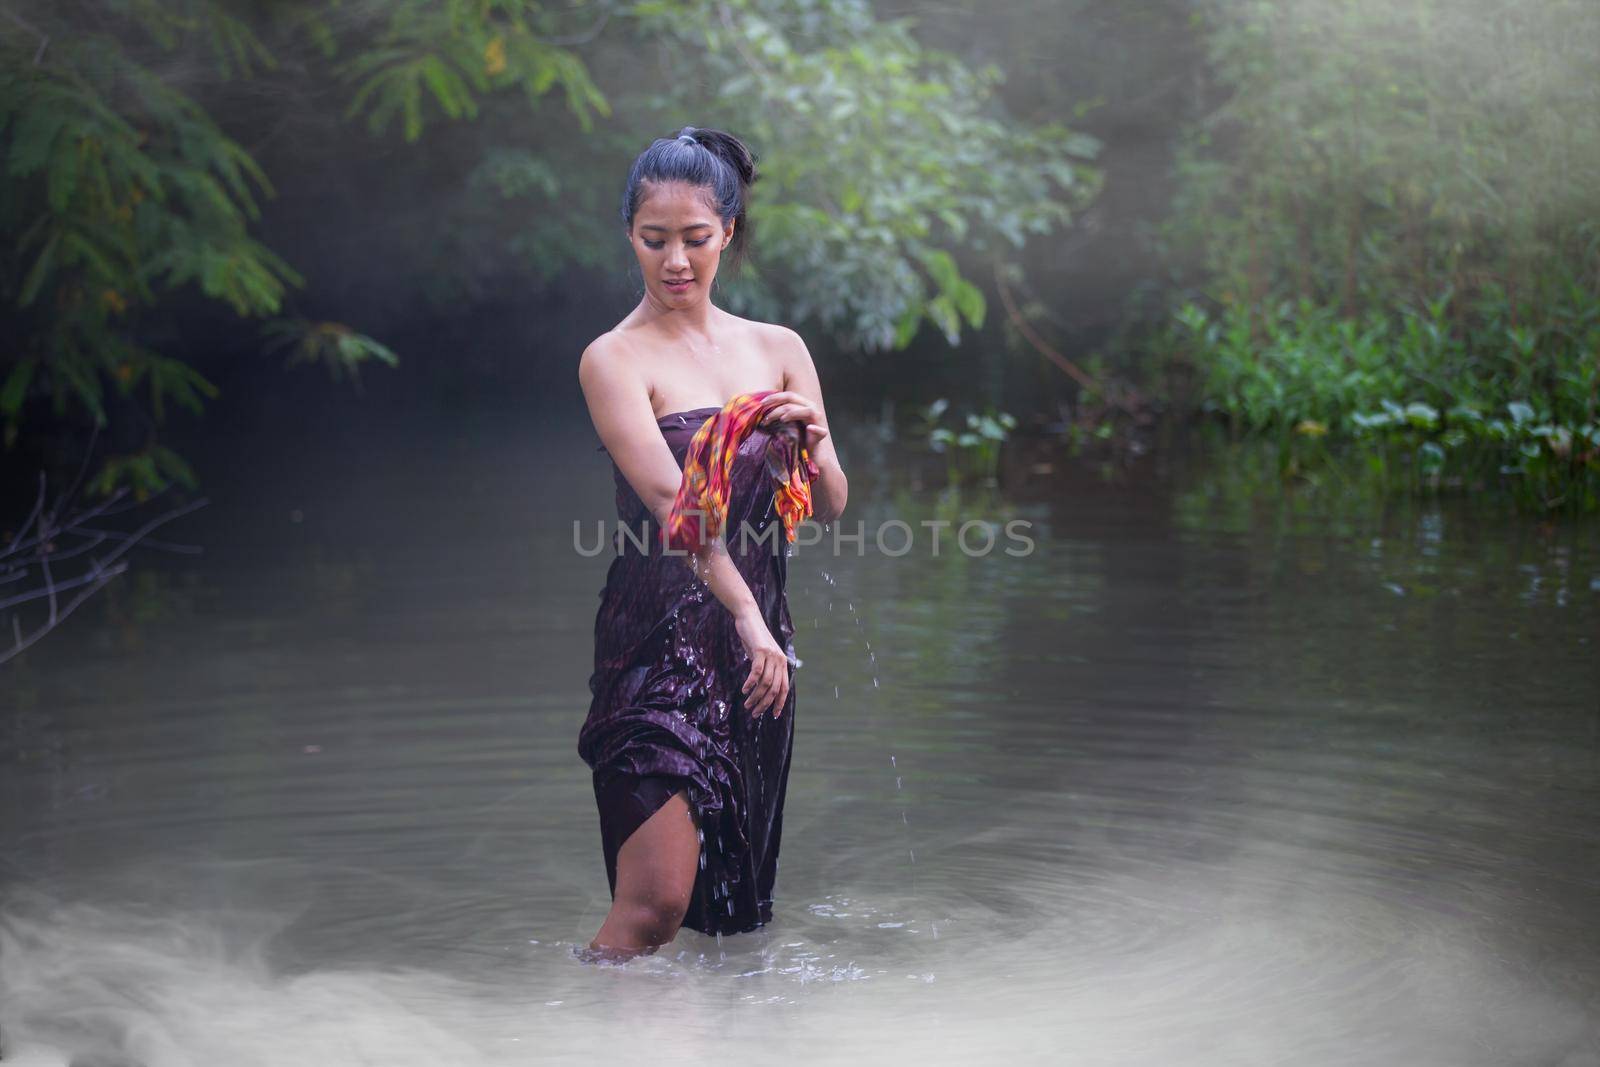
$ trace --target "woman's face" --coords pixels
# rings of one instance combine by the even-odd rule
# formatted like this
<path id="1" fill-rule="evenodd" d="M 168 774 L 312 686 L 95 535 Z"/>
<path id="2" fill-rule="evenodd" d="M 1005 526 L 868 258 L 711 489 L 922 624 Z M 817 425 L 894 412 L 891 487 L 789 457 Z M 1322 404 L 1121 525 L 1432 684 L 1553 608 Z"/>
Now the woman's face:
<path id="1" fill-rule="evenodd" d="M 641 268 L 648 295 L 659 304 L 668 308 L 683 307 L 707 298 L 720 261 L 720 253 L 732 237 L 735 221 L 729 220 L 725 228 L 707 202 L 707 190 L 680 182 L 647 184 L 628 235 Z"/>

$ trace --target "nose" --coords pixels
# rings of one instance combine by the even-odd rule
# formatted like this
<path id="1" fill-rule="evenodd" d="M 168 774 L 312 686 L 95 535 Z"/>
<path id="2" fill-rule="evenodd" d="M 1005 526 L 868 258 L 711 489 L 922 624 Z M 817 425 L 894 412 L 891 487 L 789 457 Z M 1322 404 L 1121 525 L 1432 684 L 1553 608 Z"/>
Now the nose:
<path id="1" fill-rule="evenodd" d="M 669 244 L 669 251 L 666 262 L 667 266 L 674 269 L 688 266 L 688 258 L 686 252 L 686 247 L 681 241 Z"/>

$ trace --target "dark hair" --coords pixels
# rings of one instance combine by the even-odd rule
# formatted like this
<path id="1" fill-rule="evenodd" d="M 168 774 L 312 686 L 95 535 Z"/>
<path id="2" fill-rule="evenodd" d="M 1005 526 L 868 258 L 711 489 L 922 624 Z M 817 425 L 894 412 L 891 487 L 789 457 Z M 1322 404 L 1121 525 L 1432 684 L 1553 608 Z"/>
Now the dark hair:
<path id="1" fill-rule="evenodd" d="M 722 130 L 686 126 L 674 137 L 656 139 L 635 159 L 629 171 L 620 209 L 623 225 L 631 231 L 634 216 L 644 197 L 644 183 L 681 181 L 696 187 L 709 187 L 710 205 L 724 224 L 735 219 L 734 235 L 725 253 L 735 270 L 743 262 L 748 235 L 746 205 L 749 188 L 757 178 L 756 158 L 739 138 Z"/>

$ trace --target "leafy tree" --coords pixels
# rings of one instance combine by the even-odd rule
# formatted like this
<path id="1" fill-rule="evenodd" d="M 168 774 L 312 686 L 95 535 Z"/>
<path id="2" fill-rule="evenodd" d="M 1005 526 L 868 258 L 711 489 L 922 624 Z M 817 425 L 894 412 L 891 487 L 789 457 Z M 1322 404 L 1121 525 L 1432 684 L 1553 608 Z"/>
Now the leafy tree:
<path id="1" fill-rule="evenodd" d="M 1594 287 L 1595 213 L 1600 206 L 1600 83 L 1593 60 L 1600 47 L 1600 8 L 1586 0 L 1557 0 L 1509 8 L 1482 0 L 1420 0 L 1400 5 L 1371 0 L 1266 0 L 1248 5 L 1209 0 L 1200 10 L 1219 106 L 1191 131 L 1173 240 L 1174 252 L 1197 254 L 1210 294 L 1226 303 L 1305 298 L 1352 315 L 1372 307 L 1421 309 L 1448 289 L 1460 323 L 1482 299 L 1505 303 L 1513 320 L 1533 314 L 1569 279 Z"/>
<path id="2" fill-rule="evenodd" d="M 336 109 L 375 138 L 418 144 L 440 123 L 471 124 L 458 197 L 439 206 L 437 250 L 446 257 L 486 230 L 534 281 L 595 258 L 616 238 L 615 187 L 620 168 L 644 140 L 689 121 L 735 129 L 758 149 L 766 178 L 751 209 L 768 263 L 730 284 L 731 300 L 748 311 L 826 324 L 840 340 L 869 347 L 904 345 L 925 319 L 951 340 L 984 317 L 984 296 L 959 270 L 959 253 L 993 254 L 1068 221 L 1072 207 L 1094 192 L 1093 142 L 1054 124 L 1024 129 L 1005 119 L 991 93 L 1001 74 L 918 45 L 908 20 L 880 21 L 861 0 L 609 0 L 572 7 L 531 0 L 398 0 L 355 6 L 332 0 L 282 0 L 263 9 L 230 0 L 17 0 L 0 12 L 0 132 L 7 162 L 0 178 L 0 229 L 11 252 L 0 264 L 0 295 L 14 342 L 0 357 L 0 411 L 8 450 L 42 403 L 105 425 L 114 408 L 144 425 L 147 444 L 136 457 L 111 457 L 96 478 L 102 491 L 130 479 L 141 494 L 193 474 L 155 435 L 172 404 L 198 413 L 217 389 L 189 364 L 142 341 L 180 295 L 195 291 L 244 319 L 266 319 L 268 339 L 342 374 L 395 354 L 345 323 L 307 321 L 286 305 L 306 278 L 262 241 L 258 221 L 275 184 L 246 145 L 264 119 L 226 106 L 239 85 L 265 85 Z M 463 256 L 438 275 L 470 293 L 475 265 Z M 641 53 L 683 77 L 639 79 Z M 519 210 L 546 202 L 559 211 Z"/>
<path id="3" fill-rule="evenodd" d="M 1518 480 L 1517 495 L 1537 508 L 1596 507 L 1600 479 L 1600 165 L 1600 8 L 1586 0 L 1559 0 L 1507 7 L 1482 0 L 1421 0 L 1399 5 L 1372 0 L 1265 0 L 1247 5 L 1208 0 L 1199 10 L 1218 106 L 1193 129 L 1183 155 L 1176 213 L 1167 233 L 1169 252 L 1193 288 L 1180 292 L 1178 322 L 1163 343 L 1198 372 L 1201 404 L 1252 430 L 1274 428 L 1396 442 L 1432 478 L 1480 486 L 1501 475 Z"/>

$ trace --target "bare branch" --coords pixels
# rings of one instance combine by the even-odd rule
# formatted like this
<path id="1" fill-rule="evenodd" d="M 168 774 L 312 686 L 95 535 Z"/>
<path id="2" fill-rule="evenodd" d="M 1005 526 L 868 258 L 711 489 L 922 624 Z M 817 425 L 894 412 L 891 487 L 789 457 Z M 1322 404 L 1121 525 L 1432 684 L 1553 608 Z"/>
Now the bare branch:
<path id="1" fill-rule="evenodd" d="M 13 639 L 10 648 L 0 652 L 0 665 L 17 656 L 59 625 L 97 591 L 130 567 L 124 556 L 137 544 L 192 554 L 201 551 L 198 547 L 145 540 L 148 534 L 160 526 L 208 504 L 203 497 L 153 517 L 128 533 L 88 526 L 86 522 L 128 509 L 113 507 L 127 492 L 119 489 L 103 501 L 72 514 L 72 500 L 82 481 L 82 469 L 52 509 L 45 509 L 46 477 L 40 474 L 38 496 L 26 520 L 0 554 L 0 587 L 26 581 L 41 582 L 0 600 L 0 611 L 12 610 L 11 628 Z M 44 621 L 30 632 L 24 632 L 20 606 L 43 599 L 49 604 Z M 57 579 L 51 566 L 87 556 L 87 563 L 78 574 Z M 78 590 L 64 605 L 60 602 L 61 593 Z M 57 547 L 68 538 L 82 539 L 68 548 Z"/>

